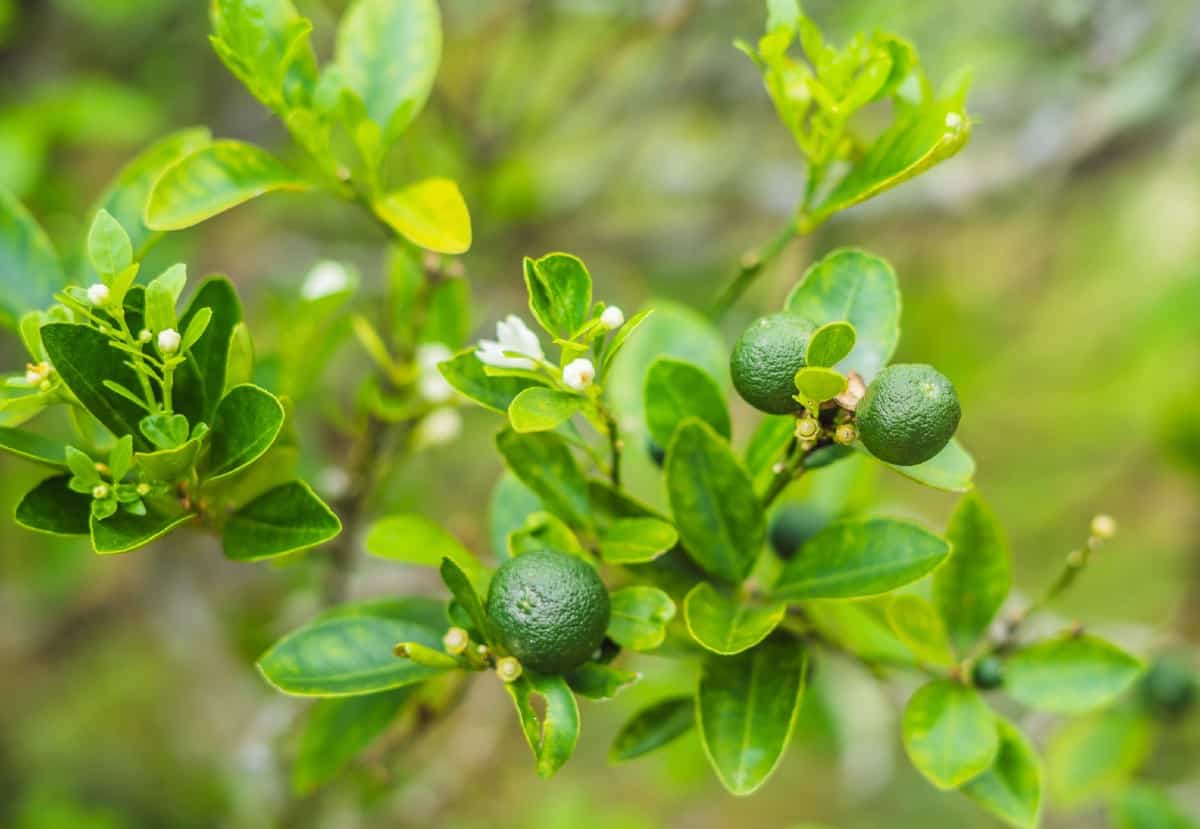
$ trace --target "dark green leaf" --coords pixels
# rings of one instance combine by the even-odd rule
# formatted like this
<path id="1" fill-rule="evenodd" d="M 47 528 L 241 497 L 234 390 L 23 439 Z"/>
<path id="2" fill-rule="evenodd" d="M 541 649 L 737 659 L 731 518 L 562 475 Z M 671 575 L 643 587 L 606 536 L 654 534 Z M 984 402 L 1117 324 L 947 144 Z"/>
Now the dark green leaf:
<path id="1" fill-rule="evenodd" d="M 63 442 L 34 433 L 7 427 L 0 426 L 0 450 L 33 462 L 57 468 L 66 468 L 66 455 L 67 445 Z"/>
<path id="2" fill-rule="evenodd" d="M 222 540 L 225 555 L 233 560 L 252 561 L 287 554 L 319 545 L 337 536 L 341 530 L 341 522 L 328 506 L 303 482 L 295 481 L 274 488 L 259 496 L 229 517 L 223 529 Z"/>
<path id="3" fill-rule="evenodd" d="M 678 541 L 678 533 L 670 523 L 654 518 L 643 517 L 615 519 L 601 530 L 599 540 L 601 556 L 607 563 L 622 565 L 649 562 L 671 550 Z"/>
<path id="4" fill-rule="evenodd" d="M 286 416 L 283 406 L 274 396 L 257 386 L 243 385 L 232 389 L 218 404 L 212 421 L 211 439 L 206 480 L 215 481 L 231 476 L 258 459 L 272 446 L 283 425 Z"/>
<path id="5" fill-rule="evenodd" d="M 155 510 L 141 516 L 124 511 L 120 511 L 101 521 L 93 515 L 90 528 L 93 548 L 97 554 L 114 554 L 132 551 L 144 546 L 195 518 L 192 513 L 162 512 Z"/>
<path id="6" fill-rule="evenodd" d="M 619 730 L 609 752 L 609 761 L 614 764 L 628 761 L 649 753 L 668 744 L 696 726 L 696 702 L 693 696 L 680 696 L 663 699 L 637 712 Z"/>
<path id="7" fill-rule="evenodd" d="M 614 698 L 620 691 L 638 681 L 642 677 L 639 673 L 618 669 L 611 666 L 588 662 L 566 674 L 565 678 L 569 686 L 577 695 L 594 700 L 606 700 Z"/>
<path id="8" fill-rule="evenodd" d="M 536 381 L 520 377 L 499 377 L 486 375 L 483 364 L 475 355 L 474 348 L 459 353 L 451 360 L 439 364 L 439 370 L 448 382 L 462 394 L 484 407 L 501 414 L 506 414 L 509 407 L 518 394 L 527 389 L 541 386 Z"/>
<path id="9" fill-rule="evenodd" d="M 950 519 L 946 533 L 952 552 L 946 563 L 935 572 L 933 579 L 933 599 L 954 645 L 960 653 L 966 653 L 987 630 L 993 618 L 1007 597 L 1011 583 L 1010 554 L 1002 529 L 992 513 L 976 493 L 963 496 Z"/>
<path id="10" fill-rule="evenodd" d="M 222 276 L 213 276 L 203 281 L 180 320 L 180 324 L 185 331 L 203 309 L 211 309 L 212 319 L 204 333 L 188 352 L 188 365 L 192 370 L 190 377 L 177 378 L 177 386 L 186 379 L 199 386 L 200 390 L 190 396 L 204 402 L 198 408 L 194 402 L 190 412 L 177 402 L 176 409 L 185 412 L 192 422 L 209 422 L 226 389 L 227 367 L 234 330 L 242 320 L 242 309 L 235 288 L 229 280 Z"/>
<path id="11" fill-rule="evenodd" d="M 645 406 L 646 420 L 651 436 L 663 447 L 669 446 L 677 426 L 688 417 L 696 417 L 705 422 L 720 435 L 728 440 L 731 435 L 731 424 L 723 393 L 715 381 L 702 369 L 690 363 L 670 358 L 660 358 L 651 364 L 646 374 L 645 385 Z"/>
<path id="12" fill-rule="evenodd" d="M 622 588 L 613 592 L 610 597 L 611 616 L 607 633 L 612 640 L 623 647 L 639 651 L 653 650 L 661 645 L 666 635 L 666 626 L 676 613 L 675 604 L 667 594 L 657 588 L 641 585 L 635 585 Z"/>
<path id="13" fill-rule="evenodd" d="M 297 756 L 292 769 L 292 786 L 298 793 L 308 793 L 332 779 L 391 724 L 404 705 L 411 698 L 414 685 L 395 690 L 358 696 L 318 700 L 309 711 L 304 729 L 301 734 Z"/>
<path id="14" fill-rule="evenodd" d="M 524 434 L 506 430 L 497 436 L 497 445 L 506 462 L 515 475 L 540 498 L 547 509 L 574 527 L 590 525 L 588 496 L 585 477 L 565 441 L 555 434 L 547 432 Z"/>
<path id="15" fill-rule="evenodd" d="M 26 494 L 16 508 L 15 520 L 18 525 L 35 531 L 59 535 L 88 535 L 91 495 L 74 492 L 67 486 L 70 476 L 58 476 L 43 481 Z"/>
<path id="16" fill-rule="evenodd" d="M 535 756 L 538 775 L 544 778 L 550 777 L 562 767 L 571 756 L 578 738 L 579 714 L 577 702 L 566 682 L 561 676 L 536 675 L 526 671 L 517 681 L 505 685 L 516 706 L 524 734 Z M 540 696 L 544 701 L 543 714 L 539 714 L 532 702 L 532 696 Z"/>
<path id="17" fill-rule="evenodd" d="M 960 791 L 1014 829 L 1035 829 L 1039 825 L 1043 800 L 1041 763 L 1033 746 L 1013 725 L 997 717 L 996 724 L 1000 745 L 993 765 L 984 773 L 965 784 Z"/>
<path id="18" fill-rule="evenodd" d="M 686 625 L 693 638 L 706 649 L 722 655 L 733 655 L 749 649 L 763 640 L 778 626 L 786 611 L 786 605 L 782 602 L 758 605 L 736 599 L 706 582 L 700 582 L 688 593 L 684 602 L 684 617 Z"/>
<path id="19" fill-rule="evenodd" d="M 555 337 L 570 339 L 588 320 L 592 297 L 592 280 L 583 262 L 573 255 L 554 252 L 537 260 L 525 258 L 524 273 L 531 312 L 544 329 Z"/>
<path id="20" fill-rule="evenodd" d="M 1006 689 L 1011 696 L 1031 708 L 1064 714 L 1079 714 L 1104 705 L 1124 692 L 1143 671 L 1141 662 L 1105 640 L 1089 635 L 1068 635 L 1021 648 L 1006 661 Z"/>
<path id="21" fill-rule="evenodd" d="M 41 310 L 50 304 L 55 293 L 65 287 L 66 281 L 56 253 L 49 238 L 33 217 L 16 198 L 5 189 L 0 188 L 0 325 L 15 328 L 20 317 L 30 311 Z"/>
<path id="22" fill-rule="evenodd" d="M 996 758 L 1000 746 L 995 717 L 974 689 L 950 680 L 940 680 L 925 684 L 910 700 L 903 715 L 902 734 L 905 748 L 914 766 L 938 788 L 947 789 L 957 788 L 988 769 Z"/>
<path id="23" fill-rule="evenodd" d="M 585 399 L 579 395 L 535 385 L 519 393 L 513 400 L 508 409 L 508 416 L 513 429 L 522 433 L 552 430 L 569 420 L 580 408 Z"/>

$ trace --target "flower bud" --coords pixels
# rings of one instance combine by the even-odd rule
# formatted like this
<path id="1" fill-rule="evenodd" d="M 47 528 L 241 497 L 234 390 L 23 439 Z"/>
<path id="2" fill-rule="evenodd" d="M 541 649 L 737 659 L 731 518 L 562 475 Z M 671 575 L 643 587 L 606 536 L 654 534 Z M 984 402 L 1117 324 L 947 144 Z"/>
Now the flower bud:
<path id="1" fill-rule="evenodd" d="M 498 677 L 503 681 L 507 683 L 511 683 L 519 678 L 523 671 L 522 664 L 515 658 L 510 656 L 501 658 L 497 663 L 495 670 Z"/>
<path id="2" fill-rule="evenodd" d="M 109 495 L 110 489 L 107 484 L 102 483 L 95 486 L 92 491 L 93 499 L 100 500 L 106 499 Z"/>
<path id="3" fill-rule="evenodd" d="M 449 629 L 443 637 L 443 646 L 447 652 L 454 655 L 463 654 L 469 645 L 469 635 L 465 629 L 456 626 Z"/>
<path id="4" fill-rule="evenodd" d="M 579 358 L 567 364 L 563 369 L 563 382 L 570 388 L 577 391 L 583 391 L 591 386 L 595 377 L 595 368 L 591 361 L 585 358 Z"/>
<path id="5" fill-rule="evenodd" d="M 838 426 L 835 432 L 834 438 L 835 442 L 841 445 L 849 445 L 854 443 L 858 437 L 857 429 L 853 423 L 843 423 Z"/>
<path id="6" fill-rule="evenodd" d="M 810 416 L 806 416 L 797 420 L 795 431 L 796 437 L 801 440 L 806 441 L 815 439 L 820 434 L 820 425 L 818 421 Z"/>
<path id="7" fill-rule="evenodd" d="M 601 324 L 608 330 L 615 330 L 624 324 L 625 318 L 621 309 L 616 306 L 607 306 L 600 316 Z"/>
<path id="8" fill-rule="evenodd" d="M 173 354 L 178 351 L 181 343 L 181 335 L 174 329 L 165 329 L 158 334 L 157 344 L 159 351 L 165 354 Z"/>
<path id="9" fill-rule="evenodd" d="M 110 298 L 110 291 L 107 285 L 100 283 L 96 283 L 87 288 L 87 294 L 90 302 L 96 306 L 105 306 L 108 302 Z"/>
<path id="10" fill-rule="evenodd" d="M 136 491 L 139 496 L 143 497 L 148 496 L 151 492 L 152 488 L 149 483 L 141 482 L 136 487 Z"/>
<path id="11" fill-rule="evenodd" d="M 145 344 L 150 342 L 153 338 L 152 332 L 147 329 L 142 329 L 137 336 L 138 342 Z"/>
<path id="12" fill-rule="evenodd" d="M 1117 529 L 1116 521 L 1109 515 L 1105 514 L 1100 514 L 1093 518 L 1090 525 L 1090 532 L 1093 537 L 1102 540 L 1108 540 L 1115 536 Z"/>

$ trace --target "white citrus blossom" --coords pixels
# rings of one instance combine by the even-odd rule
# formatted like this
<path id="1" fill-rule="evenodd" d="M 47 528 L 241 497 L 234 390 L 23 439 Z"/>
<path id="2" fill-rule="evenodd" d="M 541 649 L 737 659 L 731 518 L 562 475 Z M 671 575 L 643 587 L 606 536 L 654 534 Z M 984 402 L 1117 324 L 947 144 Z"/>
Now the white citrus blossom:
<path id="1" fill-rule="evenodd" d="M 423 344 L 417 348 L 416 358 L 418 373 L 418 391 L 423 400 L 433 403 L 441 403 L 450 400 L 454 394 L 454 389 L 439 371 L 438 365 L 452 358 L 454 353 L 445 345 L 437 342 Z"/>
<path id="2" fill-rule="evenodd" d="M 352 283 L 352 277 L 346 266 L 341 263 L 330 260 L 324 260 L 316 264 L 307 274 L 301 288 L 301 295 L 305 300 L 312 301 L 347 290 Z"/>
<path id="3" fill-rule="evenodd" d="M 36 364 L 28 364 L 26 369 L 25 378 L 27 383 L 32 386 L 40 384 L 49 377 L 50 371 L 50 367 L 46 362 L 41 362 Z"/>
<path id="4" fill-rule="evenodd" d="M 563 382 L 572 389 L 582 391 L 590 387 L 595 377 L 595 369 L 593 363 L 585 358 L 578 358 L 567 364 L 563 369 Z"/>
<path id="5" fill-rule="evenodd" d="M 93 305 L 99 306 L 103 306 L 107 304 L 110 298 L 110 292 L 108 286 L 102 283 L 96 283 L 87 288 L 87 294 L 90 301 Z"/>
<path id="6" fill-rule="evenodd" d="M 181 343 L 181 335 L 174 329 L 165 329 L 158 334 L 157 342 L 158 350 L 164 354 L 173 354 L 178 350 Z"/>
<path id="7" fill-rule="evenodd" d="M 482 339 L 475 354 L 482 363 L 502 368 L 534 369 L 537 361 L 542 359 L 544 355 L 537 336 L 517 315 L 509 315 L 506 319 L 497 323 L 497 341 Z M 521 354 L 526 357 L 507 357 L 505 352 Z"/>
<path id="8" fill-rule="evenodd" d="M 601 315 L 601 324 L 608 330 L 615 330 L 625 323 L 625 319 L 624 314 L 620 308 L 616 306 L 607 306 Z"/>
<path id="9" fill-rule="evenodd" d="M 452 442 L 460 436 L 462 431 L 462 418 L 457 409 L 450 407 L 442 407 L 434 410 L 421 420 L 417 427 L 416 434 L 416 442 L 423 447 L 442 445 Z"/>

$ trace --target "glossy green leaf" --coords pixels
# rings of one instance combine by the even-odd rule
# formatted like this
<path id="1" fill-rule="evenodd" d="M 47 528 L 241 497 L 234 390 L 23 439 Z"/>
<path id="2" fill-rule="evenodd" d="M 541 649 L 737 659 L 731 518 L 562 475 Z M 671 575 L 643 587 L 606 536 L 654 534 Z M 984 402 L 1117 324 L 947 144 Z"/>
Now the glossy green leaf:
<path id="1" fill-rule="evenodd" d="M 609 751 L 609 762 L 615 764 L 625 762 L 652 752 L 668 744 L 690 731 L 696 724 L 696 701 L 691 695 L 665 698 L 636 712 L 619 730 Z"/>
<path id="2" fill-rule="evenodd" d="M 900 474 L 917 482 L 933 488 L 953 492 L 967 492 L 972 489 L 975 470 L 975 461 L 957 439 L 952 438 L 945 448 L 933 458 L 920 464 L 909 466 L 898 466 L 890 464 L 884 464 Z M 856 448 L 866 453 L 864 448 L 856 444 Z"/>
<path id="3" fill-rule="evenodd" d="M 162 512 L 151 510 L 140 516 L 122 510 L 103 520 L 92 517 L 90 527 L 93 548 L 97 554 L 115 554 L 133 551 L 146 545 L 196 518 L 194 514 L 183 512 Z"/>
<path id="4" fill-rule="evenodd" d="M 194 438 L 175 448 L 146 453 L 135 453 L 135 464 L 146 480 L 173 483 L 185 478 L 195 465 L 200 453 L 202 441 Z"/>
<path id="5" fill-rule="evenodd" d="M 13 428 L 0 426 L 0 450 L 29 461 L 56 468 L 66 468 L 66 453 L 67 445 L 63 442 L 34 433 Z"/>
<path id="6" fill-rule="evenodd" d="M 233 389 L 218 403 L 211 426 L 211 440 L 205 480 L 217 481 L 235 474 L 260 458 L 274 443 L 284 423 L 285 413 L 283 406 L 274 396 L 257 386 L 243 385 Z"/>
<path id="7" fill-rule="evenodd" d="M 569 254 L 553 253 L 536 260 L 527 257 L 524 261 L 524 275 L 531 311 L 541 326 L 555 337 L 570 339 L 588 320 L 592 302 L 592 280 L 587 268 L 580 259 Z"/>
<path id="8" fill-rule="evenodd" d="M 564 765 L 573 753 L 579 732 L 579 711 L 575 698 L 562 676 L 537 675 L 527 671 L 516 681 L 505 685 L 516 706 L 525 737 L 536 759 L 537 772 L 540 777 L 549 778 Z M 531 700 L 535 696 L 541 697 L 544 703 L 540 713 Z"/>
<path id="9" fill-rule="evenodd" d="M 1156 735 L 1154 724 L 1145 714 L 1135 709 L 1104 710 L 1066 723 L 1049 739 L 1046 752 L 1050 790 L 1056 803 L 1068 809 L 1085 805 L 1115 793 L 1129 783 L 1153 752 Z"/>
<path id="10" fill-rule="evenodd" d="M 65 287 L 66 281 L 57 255 L 50 240 L 34 218 L 16 198 L 5 189 L 0 188 L 0 325 L 15 328 L 20 317 L 28 312 L 42 309 L 50 304 L 55 293 Z"/>
<path id="11" fill-rule="evenodd" d="M 585 399 L 579 395 L 540 386 L 534 386 L 519 393 L 513 400 L 508 409 L 508 416 L 513 429 L 520 433 L 552 430 L 569 420 L 580 408 Z"/>
<path id="12" fill-rule="evenodd" d="M 610 564 L 624 565 L 649 562 L 671 550 L 678 541 L 678 533 L 669 522 L 647 517 L 618 518 L 602 528 L 599 537 L 600 552 L 603 559 Z"/>
<path id="13" fill-rule="evenodd" d="M 189 351 L 188 360 L 191 369 L 190 382 L 197 384 L 203 390 L 193 395 L 202 401 L 200 409 L 188 412 L 177 402 L 176 409 L 185 412 L 193 423 L 201 421 L 209 422 L 225 392 L 228 373 L 228 361 L 235 329 L 242 321 L 242 309 L 236 290 L 230 281 L 222 276 L 213 276 L 203 281 L 180 320 L 180 325 L 185 330 L 190 327 L 194 319 L 206 309 L 211 310 L 212 318 L 204 333 Z"/>
<path id="14" fill-rule="evenodd" d="M 472 242 L 471 220 L 466 203 L 456 183 L 446 178 L 429 178 L 389 193 L 378 200 L 373 207 L 382 220 L 412 243 L 427 250 L 447 254 L 460 254 L 469 250 Z"/>
<path id="15" fill-rule="evenodd" d="M 595 559 L 583 547 L 575 534 L 562 520 L 547 512 L 536 512 L 529 515 L 522 526 L 513 531 L 507 538 L 507 549 L 509 557 L 515 557 L 530 552 L 547 550 L 575 556 L 595 567 Z"/>
<path id="16" fill-rule="evenodd" d="M 965 784 L 960 790 L 984 809 L 1016 829 L 1036 829 L 1040 822 L 1043 799 L 1042 768 L 1035 749 L 1025 736 L 1007 721 L 997 718 L 996 725 L 1000 742 L 995 761 L 987 771 Z"/>
<path id="17" fill-rule="evenodd" d="M 700 582 L 686 595 L 683 606 L 685 625 L 695 641 L 710 651 L 724 655 L 740 653 L 756 645 L 768 636 L 782 620 L 786 611 L 786 604 L 782 602 L 759 605 L 733 597 L 706 582 Z"/>
<path id="18" fill-rule="evenodd" d="M 344 80 L 362 102 L 368 116 L 388 138 L 393 138 L 407 127 L 423 107 L 432 89 L 441 54 L 442 38 L 440 16 L 436 0 L 409 0 L 400 4 L 388 0 L 356 0 L 345 12 L 337 33 L 336 62 Z"/>
<path id="19" fill-rule="evenodd" d="M 156 182 L 145 209 L 144 218 L 146 226 L 155 231 L 178 230 L 193 226 L 234 207 L 269 192 L 285 190 L 300 191 L 310 189 L 310 184 L 263 149 L 239 141 L 224 140 L 214 142 L 184 157 L 166 169 Z"/>
<path id="20" fill-rule="evenodd" d="M 808 408 L 815 410 L 819 404 L 840 395 L 847 388 L 847 378 L 835 369 L 807 366 L 798 370 L 794 377 L 794 383 L 797 390 L 797 397 L 805 402 Z"/>
<path id="21" fill-rule="evenodd" d="M 414 596 L 390 596 L 356 601 L 334 606 L 321 613 L 314 621 L 335 618 L 343 618 L 369 616 L 406 621 L 429 628 L 438 633 L 443 633 L 449 623 L 445 601 L 433 598 Z"/>
<path id="22" fill-rule="evenodd" d="M 1111 701 L 1131 686 L 1144 669 L 1141 662 L 1110 643 L 1095 636 L 1068 634 L 1019 649 L 1010 656 L 1006 663 L 1006 690 L 1013 698 L 1032 708 L 1063 714 L 1080 714 L 1099 707 Z"/>
<path id="23" fill-rule="evenodd" d="M 915 594 L 897 594 L 887 606 L 887 619 L 896 635 L 925 665 L 948 666 L 954 663 L 954 658 L 945 624 L 931 603 Z"/>
<path id="24" fill-rule="evenodd" d="M 66 385 L 89 412 L 115 435 L 134 435 L 137 448 L 149 448 L 139 433 L 138 424 L 145 413 L 132 403 L 104 386 L 104 380 L 112 381 L 131 389 L 139 387 L 137 377 L 125 363 L 125 358 L 121 352 L 109 346 L 107 337 L 95 329 L 82 325 L 55 323 L 42 327 L 42 339 L 52 362 Z"/>
<path id="25" fill-rule="evenodd" d="M 616 668 L 608 665 L 589 662 L 565 674 L 565 679 L 574 693 L 588 699 L 600 701 L 614 698 L 619 692 L 640 680 L 642 674 Z"/>
<path id="26" fill-rule="evenodd" d="M 833 321 L 823 325 L 810 337 L 807 348 L 805 361 L 809 367 L 831 367 L 836 365 L 850 354 L 856 342 L 857 337 L 854 325 L 843 321 Z"/>
<path id="27" fill-rule="evenodd" d="M 773 592 L 781 598 L 792 600 L 819 598 L 849 598 L 881 594 L 919 579 L 939 565 L 950 554 L 949 546 L 945 540 L 912 522 L 894 519 L 872 518 L 836 522 L 806 541 L 803 554 L 786 563 Z"/>
<path id="28" fill-rule="evenodd" d="M 475 356 L 474 348 L 457 353 L 451 360 L 439 364 L 438 368 L 442 375 L 457 391 L 482 406 L 500 414 L 505 414 L 514 399 L 524 390 L 543 386 L 534 380 L 521 377 L 503 376 L 491 376 L 486 373 L 484 364 Z"/>
<path id="29" fill-rule="evenodd" d="M 257 667 L 266 680 L 277 689 L 289 695 L 333 697 L 374 693 L 417 683 L 438 675 L 443 672 L 396 656 L 393 652 L 394 644 L 407 641 L 418 642 L 432 648 L 440 648 L 442 632 L 408 621 L 375 616 L 353 615 L 319 619 L 294 631 L 275 644 L 258 659 Z"/>
<path id="30" fill-rule="evenodd" d="M 945 564 L 936 571 L 933 577 L 933 600 L 956 649 L 965 654 L 986 631 L 1007 597 L 1012 581 L 1009 549 L 1002 529 L 992 512 L 976 493 L 963 496 L 950 519 L 945 533 L 953 551 Z"/>
<path id="31" fill-rule="evenodd" d="M 69 476 L 58 476 L 42 481 L 25 495 L 16 508 L 15 519 L 17 524 L 29 530 L 56 535 L 89 535 L 89 522 L 91 499 L 90 495 L 75 492 L 68 487 Z"/>
<path id="32" fill-rule="evenodd" d="M 667 623 L 674 617 L 676 610 L 675 604 L 667 594 L 657 588 L 641 585 L 634 585 L 614 591 L 610 596 L 610 620 L 607 635 L 616 643 L 631 650 L 644 651 L 655 650 L 665 639 Z"/>
<path id="33" fill-rule="evenodd" d="M 1000 744 L 995 717 L 975 690 L 950 680 L 938 680 L 927 684 L 916 692 L 905 707 L 902 723 L 903 744 L 913 765 L 934 785 L 943 789 L 957 788 L 990 768 L 997 757 Z"/>
<path id="34" fill-rule="evenodd" d="M 645 417 L 651 435 L 663 448 L 669 445 L 678 425 L 690 417 L 696 417 L 708 424 L 717 433 L 728 440 L 731 435 L 731 423 L 723 392 L 718 385 L 706 371 L 690 363 L 672 358 L 660 358 L 651 364 L 646 374 L 645 385 Z"/>
<path id="35" fill-rule="evenodd" d="M 804 692 L 807 654 L 800 642 L 782 635 L 767 639 L 754 648 L 734 656 L 711 655 L 704 661 L 697 694 L 697 719 L 705 752 L 721 783 L 734 795 L 746 796 L 760 788 L 776 768 L 791 738 Z"/>
<path id="36" fill-rule="evenodd" d="M 690 557 L 709 574 L 729 582 L 740 582 L 747 576 L 758 558 L 765 536 L 765 517 L 749 477 L 727 443 L 706 424 L 696 419 L 688 419 L 679 426 L 668 449 L 664 466 L 669 499 L 681 540 Z"/>
<path id="37" fill-rule="evenodd" d="M 308 793 L 331 780 L 380 735 L 385 731 L 411 697 L 414 685 L 393 690 L 358 696 L 318 700 L 308 713 L 292 770 L 292 787 L 299 793 Z"/>
<path id="38" fill-rule="evenodd" d="M 564 440 L 555 434 L 546 432 L 521 434 L 507 429 L 496 437 L 496 443 L 508 466 L 519 479 L 541 499 L 546 509 L 573 526 L 587 526 L 590 522 L 586 480 L 582 471 Z"/>
<path id="39" fill-rule="evenodd" d="M 129 235 L 113 216 L 102 208 L 96 215 L 90 227 L 87 239 L 87 252 L 91 263 L 98 273 L 107 276 L 115 275 L 129 267 L 134 259 Z"/>
<path id="40" fill-rule="evenodd" d="M 450 558 L 444 558 L 441 563 L 439 572 L 443 582 L 450 591 L 457 604 L 466 614 L 476 635 L 481 637 L 489 645 L 497 641 L 491 622 L 485 611 L 482 600 L 466 571 Z"/>
<path id="41" fill-rule="evenodd" d="M 1200 821 L 1187 815 L 1162 791 L 1148 784 L 1138 784 L 1128 788 L 1113 801 L 1112 810 L 1115 829 L 1200 829 Z"/>
<path id="42" fill-rule="evenodd" d="M 298 14 L 291 0 L 215 0 L 209 5 L 214 34 L 210 39 L 214 49 L 230 71 L 263 103 L 281 116 L 294 106 L 302 106 L 307 103 L 317 82 L 317 63 L 309 39 L 312 23 Z"/>
<path id="43" fill-rule="evenodd" d="M 482 565 L 470 551 L 466 549 L 458 539 L 435 522 L 416 513 L 389 516 L 379 520 L 370 527 L 364 542 L 367 552 L 381 558 L 432 567 L 440 567 L 442 560 L 448 557 L 468 573 L 481 570 Z"/>
<path id="44" fill-rule="evenodd" d="M 241 508 L 228 518 L 223 529 L 222 542 L 226 558 L 243 561 L 253 561 L 295 552 L 319 545 L 336 537 L 341 531 L 341 522 L 328 506 L 304 482 L 294 481 L 269 490 Z"/>
<path id="45" fill-rule="evenodd" d="M 890 361 L 899 339 L 901 299 L 895 272 L 886 261 L 856 249 L 838 249 L 812 265 L 789 295 L 785 307 L 804 316 L 818 326 L 833 322 L 847 322 L 855 328 L 856 340 L 851 353 L 835 365 L 844 372 L 856 371 L 868 382 Z"/>

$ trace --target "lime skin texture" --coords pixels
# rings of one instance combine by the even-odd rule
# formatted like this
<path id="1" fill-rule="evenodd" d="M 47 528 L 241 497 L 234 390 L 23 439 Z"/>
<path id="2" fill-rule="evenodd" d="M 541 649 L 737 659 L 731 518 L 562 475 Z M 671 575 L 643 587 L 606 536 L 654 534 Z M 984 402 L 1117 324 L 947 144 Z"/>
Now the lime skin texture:
<path id="1" fill-rule="evenodd" d="M 961 408 L 953 385 L 947 378 L 931 366 L 920 364 L 896 364 L 886 368 L 872 381 L 857 408 L 856 420 L 860 438 L 864 446 L 878 459 L 900 466 L 916 465 L 933 458 L 944 448 L 953 436 L 961 418 Z"/>
<path id="2" fill-rule="evenodd" d="M 730 370 L 733 383 L 740 396 L 755 408 L 770 414 L 790 414 L 802 410 L 802 405 L 794 399 L 797 392 L 794 380 L 797 371 L 806 366 L 805 355 L 809 340 L 816 327 L 806 317 L 785 311 L 758 318 L 746 328 L 735 345 L 731 355 Z"/>

